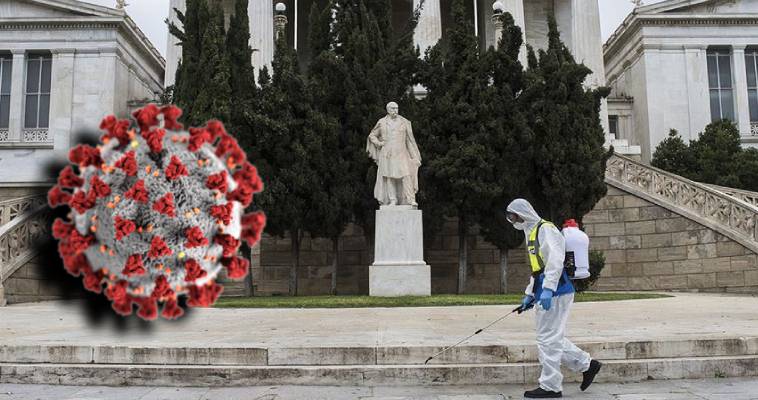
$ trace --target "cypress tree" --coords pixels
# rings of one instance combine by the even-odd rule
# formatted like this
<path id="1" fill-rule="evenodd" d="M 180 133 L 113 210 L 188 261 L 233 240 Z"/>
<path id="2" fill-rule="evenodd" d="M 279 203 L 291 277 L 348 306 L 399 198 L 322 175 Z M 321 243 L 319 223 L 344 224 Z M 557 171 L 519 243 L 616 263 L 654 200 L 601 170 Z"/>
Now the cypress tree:
<path id="1" fill-rule="evenodd" d="M 209 21 L 209 11 L 205 0 L 187 0 L 185 14 L 175 8 L 178 19 L 184 27 L 180 28 L 171 23 L 169 27 L 170 34 L 179 39 L 182 49 L 182 58 L 177 69 L 172 101 L 184 110 L 182 120 L 188 123 L 188 116 L 192 115 L 194 108 L 194 100 L 205 84 L 202 80 L 200 64 L 201 54 L 203 49 L 202 40 Z"/>
<path id="2" fill-rule="evenodd" d="M 235 0 L 234 13 L 230 19 L 226 40 L 226 47 L 230 68 L 230 74 L 229 85 L 231 89 L 231 103 L 235 105 L 231 107 L 230 120 L 230 130 L 235 132 L 238 136 L 251 135 L 251 132 L 244 131 L 246 126 L 245 119 L 245 112 L 249 111 L 255 107 L 254 103 L 257 92 L 254 67 L 252 65 L 252 50 L 249 44 L 250 34 L 248 11 L 248 0 Z"/>
<path id="3" fill-rule="evenodd" d="M 343 82 L 347 74 L 345 65 L 332 50 L 333 37 L 332 32 L 332 3 L 328 2 L 322 8 L 314 1 L 310 15 L 310 30 L 311 58 L 308 69 L 309 91 L 313 99 L 319 99 L 312 104 L 323 126 L 321 141 L 322 155 L 330 155 L 326 158 L 313 158 L 314 168 L 322 178 L 323 188 L 327 200 L 320 204 L 319 213 L 322 217 L 319 230 L 332 241 L 332 269 L 330 294 L 337 294 L 337 281 L 339 270 L 339 238 L 352 218 L 352 206 L 356 196 L 356 190 L 349 180 L 351 168 L 344 155 L 341 138 L 343 137 L 341 127 L 338 121 L 344 101 Z"/>
<path id="4" fill-rule="evenodd" d="M 333 0 L 326 2 L 315 2 L 311 9 L 310 39 L 312 49 L 308 72 L 310 92 L 318 100 L 314 106 L 337 126 L 327 132 L 323 144 L 330 155 L 328 162 L 319 164 L 318 169 L 324 179 L 329 202 L 323 212 L 322 224 L 330 233 L 333 245 L 332 293 L 336 293 L 337 274 L 339 267 L 338 251 L 340 235 L 349 221 L 360 226 L 371 243 L 377 201 L 373 197 L 376 167 L 365 152 L 366 138 L 377 120 L 384 115 L 384 105 L 390 101 L 398 102 L 404 115 L 409 116 L 410 104 L 413 100 L 408 91 L 414 81 L 415 71 L 419 65 L 418 54 L 413 48 L 412 31 L 417 17 L 411 19 L 408 32 L 392 38 L 391 19 L 391 3 L 386 0 Z"/>
<path id="5" fill-rule="evenodd" d="M 219 5 L 215 5 L 210 12 L 210 18 L 207 24 L 201 40 L 202 49 L 199 61 L 199 76 L 186 78 L 190 79 L 194 78 L 203 83 L 199 88 L 192 108 L 185 118 L 189 124 L 197 126 L 202 124 L 211 119 L 217 119 L 228 124 L 231 110 L 231 91 L 230 82 L 231 70 L 227 56 L 223 9 Z"/>
<path id="6" fill-rule="evenodd" d="M 556 225 L 568 218 L 582 219 L 607 192 L 604 180 L 606 163 L 613 151 L 606 151 L 603 146 L 605 139 L 599 116 L 601 99 L 608 94 L 608 88 L 586 89 L 583 84 L 591 70 L 584 65 L 576 63 L 572 55 L 561 40 L 554 17 L 550 15 L 549 22 L 548 47 L 546 51 L 540 51 L 538 63 L 531 54 L 532 65 L 528 74 L 529 82 L 526 92 L 527 111 L 534 134 L 534 167 L 535 177 L 531 190 L 538 208 L 546 218 L 550 218 Z"/>
<path id="7" fill-rule="evenodd" d="M 331 30 L 332 18 L 332 9 L 333 5 L 331 1 L 322 2 L 317 0 L 312 3 L 309 16 L 309 32 L 308 39 L 311 51 L 311 62 L 319 56 L 322 52 L 330 50 L 332 44 L 333 38 Z"/>
<path id="8" fill-rule="evenodd" d="M 361 226 L 367 236 L 372 237 L 377 202 L 373 196 L 376 167 L 365 151 L 366 139 L 372 127 L 385 113 L 385 104 L 395 100 L 400 106 L 400 112 L 412 120 L 413 98 L 409 91 L 413 84 L 419 63 L 417 51 L 412 46 L 412 32 L 416 22 L 411 22 L 409 31 L 393 39 L 391 25 L 391 3 L 386 0 L 335 0 L 333 4 L 336 11 L 335 19 L 332 29 L 332 43 L 330 47 L 334 55 L 332 60 L 343 66 L 336 69 L 344 74 L 339 84 L 331 85 L 331 89 L 341 91 L 333 93 L 326 98 L 342 100 L 332 110 L 340 125 L 340 145 L 342 157 L 349 167 L 345 174 L 349 186 L 355 188 L 355 195 L 350 207 L 354 222 Z"/>
<path id="9" fill-rule="evenodd" d="M 484 56 L 480 50 L 462 0 L 454 0 L 452 24 L 447 33 L 447 39 L 434 46 L 427 52 L 421 82 L 428 90 L 425 102 L 425 117 L 419 131 L 419 139 L 426 154 L 425 185 L 424 190 L 427 197 L 449 216 L 457 216 L 459 229 L 458 293 L 465 293 L 467 273 L 467 238 L 474 224 L 492 216 L 489 212 L 495 198 L 500 192 L 494 161 L 499 154 L 492 146 L 493 130 L 500 130 L 496 114 L 500 112 L 496 105 L 498 98 L 496 90 L 489 83 L 490 76 Z"/>
<path id="10" fill-rule="evenodd" d="M 300 246 L 303 235 L 307 232 L 313 237 L 333 237 L 335 227 L 332 221 L 335 213 L 328 188 L 336 183 L 330 181 L 332 176 L 323 172 L 329 170 L 332 159 L 330 149 L 335 147 L 336 122 L 314 107 L 315 101 L 305 76 L 300 72 L 295 51 L 288 47 L 283 34 L 277 41 L 272 67 L 273 73 L 270 80 L 266 69 L 261 72 L 261 113 L 252 117 L 256 139 L 253 144 L 264 157 L 262 162 L 256 161 L 266 184 L 266 190 L 257 197 L 257 202 L 267 215 L 267 233 L 282 237 L 287 233 L 292 239 L 292 265 L 290 271 L 290 295 L 297 295 Z"/>
<path id="11" fill-rule="evenodd" d="M 508 202 L 518 197 L 529 197 L 529 183 L 531 172 L 531 145 L 533 137 L 518 96 L 525 86 L 524 69 L 518 59 L 520 49 L 523 41 L 521 29 L 515 25 L 512 17 L 508 12 L 501 15 L 504 25 L 498 47 L 488 49 L 486 61 L 489 65 L 492 85 L 496 92 L 497 100 L 491 105 L 486 105 L 485 112 L 492 116 L 488 147 L 494 151 L 495 158 L 491 160 L 498 191 L 487 208 L 488 212 L 481 213 L 477 222 L 480 226 L 482 236 L 489 242 L 497 246 L 500 252 L 500 292 L 505 293 L 507 289 L 508 250 L 523 245 L 524 237 L 522 233 L 512 228 L 505 218 L 505 209 Z"/>
<path id="12" fill-rule="evenodd" d="M 249 115 L 258 112 L 257 98 L 258 92 L 255 82 L 255 72 L 252 63 L 252 50 L 249 44 L 250 36 L 248 9 L 248 0 L 235 0 L 234 7 L 234 13 L 230 16 L 229 25 L 226 37 L 226 53 L 229 61 L 230 73 L 229 85 L 231 90 L 230 107 L 230 113 L 227 125 L 227 130 L 234 133 L 241 145 L 248 143 L 253 140 L 254 131 L 250 130 Z M 252 294 L 252 274 L 248 274 L 245 283 L 247 292 Z"/>

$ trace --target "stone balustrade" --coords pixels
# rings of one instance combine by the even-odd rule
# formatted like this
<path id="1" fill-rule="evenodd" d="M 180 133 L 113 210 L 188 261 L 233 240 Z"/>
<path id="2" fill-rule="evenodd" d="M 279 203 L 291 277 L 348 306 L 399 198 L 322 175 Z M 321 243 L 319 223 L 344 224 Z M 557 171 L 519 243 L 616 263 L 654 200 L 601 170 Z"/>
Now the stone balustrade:
<path id="1" fill-rule="evenodd" d="M 49 128 L 28 128 L 23 130 L 22 141 L 26 143 L 51 143 L 53 142 L 52 138 L 49 133 Z"/>
<path id="2" fill-rule="evenodd" d="M 43 196 L 34 195 L 32 196 L 26 196 L 14 199 L 4 201 L 0 201 L 0 227 L 5 225 L 28 210 L 33 209 L 46 204 L 46 198 Z"/>
<path id="3" fill-rule="evenodd" d="M 0 226 L 0 306 L 5 305 L 5 300 L 3 283 L 18 269 L 24 265 L 36 255 L 38 241 L 50 231 L 50 210 L 46 204 L 38 204 L 17 215 L 8 222 Z"/>
<path id="4" fill-rule="evenodd" d="M 633 194 L 657 204 L 663 203 L 668 208 L 703 225 L 707 226 L 730 238 L 754 252 L 758 252 L 758 208 L 755 204 L 711 187 L 653 167 L 620 155 L 614 155 L 608 162 L 606 172 L 606 181 Z"/>
<path id="5" fill-rule="evenodd" d="M 758 192 L 725 187 L 721 186 L 713 185 L 707 185 L 721 192 L 757 207 L 758 207 Z"/>

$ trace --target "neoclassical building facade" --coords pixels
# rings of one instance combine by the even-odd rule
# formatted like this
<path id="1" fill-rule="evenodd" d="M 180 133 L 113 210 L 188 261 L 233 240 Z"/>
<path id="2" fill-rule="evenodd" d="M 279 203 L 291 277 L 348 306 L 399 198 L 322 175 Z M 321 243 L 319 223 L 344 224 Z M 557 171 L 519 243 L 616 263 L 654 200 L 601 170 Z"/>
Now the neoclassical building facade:
<path id="1" fill-rule="evenodd" d="M 525 34 L 525 42 L 536 49 L 546 48 L 547 42 L 547 19 L 550 14 L 555 15 L 562 38 L 577 59 L 592 69 L 594 73 L 588 80 L 588 86 L 604 85 L 605 79 L 599 17 L 598 0 L 501 0 L 506 11 L 510 12 Z M 314 2 L 324 4 L 326 0 L 250 0 L 248 10 L 251 32 L 250 46 L 256 50 L 253 54 L 253 63 L 258 69 L 272 62 L 274 50 L 274 26 L 275 4 L 282 3 L 286 6 L 286 15 L 288 22 L 286 29 L 288 40 L 303 59 L 307 59 L 310 51 L 307 38 L 309 13 Z M 451 21 L 451 7 L 454 0 L 425 0 L 418 26 L 414 34 L 415 43 L 423 50 L 434 44 L 445 35 L 446 28 Z M 490 46 L 496 43 L 494 24 L 492 20 L 493 10 L 493 0 L 466 0 L 467 11 L 472 21 L 473 28 L 482 46 Z M 420 0 L 392 0 L 393 26 L 399 31 L 405 27 Z M 181 56 L 181 49 L 176 38 L 169 35 L 167 50 L 167 62 L 165 82 L 167 87 L 174 83 L 176 69 Z M 185 0 L 170 0 L 169 18 L 177 24 L 175 9 L 185 10 Z M 234 0 L 212 0 L 217 2 L 230 14 L 233 8 Z"/>
<path id="2" fill-rule="evenodd" d="M 758 0 L 669 0 L 654 4 L 636 8 L 609 39 L 603 48 L 608 84 L 613 89 L 608 100 L 610 133 L 641 147 L 643 160 L 649 162 L 657 145 L 668 136 L 670 129 L 676 129 L 685 140 L 696 139 L 705 126 L 715 120 L 726 118 L 735 122 L 739 128 L 744 146 L 758 146 Z"/>
<path id="3" fill-rule="evenodd" d="M 64 158 L 81 130 L 97 130 L 101 118 L 108 114 L 127 115 L 131 107 L 156 98 L 162 92 L 165 61 L 137 26 L 123 10 L 98 6 L 75 0 L 0 0 L 0 199 L 17 196 L 36 187 L 46 187 L 51 180 L 50 163 Z"/>

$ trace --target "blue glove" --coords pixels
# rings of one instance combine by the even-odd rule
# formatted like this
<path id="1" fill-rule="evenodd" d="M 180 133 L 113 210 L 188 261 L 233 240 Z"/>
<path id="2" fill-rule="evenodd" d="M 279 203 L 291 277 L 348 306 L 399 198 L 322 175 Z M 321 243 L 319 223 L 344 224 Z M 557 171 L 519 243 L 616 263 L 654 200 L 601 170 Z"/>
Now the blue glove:
<path id="1" fill-rule="evenodd" d="M 527 295 L 522 299 L 521 306 L 521 312 L 526 311 L 534 307 L 534 297 L 531 295 Z"/>
<path id="2" fill-rule="evenodd" d="M 538 301 L 541 307 L 546 311 L 550 309 L 553 296 L 553 291 L 549 289 L 543 289 L 540 295 L 539 301 Z"/>

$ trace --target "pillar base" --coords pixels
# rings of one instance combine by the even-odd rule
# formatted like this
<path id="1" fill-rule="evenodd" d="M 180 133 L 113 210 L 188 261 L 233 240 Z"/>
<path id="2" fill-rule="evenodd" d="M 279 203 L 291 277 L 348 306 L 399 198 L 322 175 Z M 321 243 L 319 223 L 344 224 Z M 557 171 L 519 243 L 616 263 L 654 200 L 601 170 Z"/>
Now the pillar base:
<path id="1" fill-rule="evenodd" d="M 430 266 L 425 264 L 417 265 L 384 265 L 375 263 L 369 267 L 369 295 L 379 297 L 420 296 L 431 296 L 431 273 Z"/>
<path id="2" fill-rule="evenodd" d="M 414 206 L 404 205 L 396 206 L 382 206 L 376 213 L 374 262 L 369 268 L 369 296 L 393 297 L 402 296 L 429 296 L 431 292 L 431 274 L 430 267 L 423 259 L 423 237 L 422 212 Z"/>

